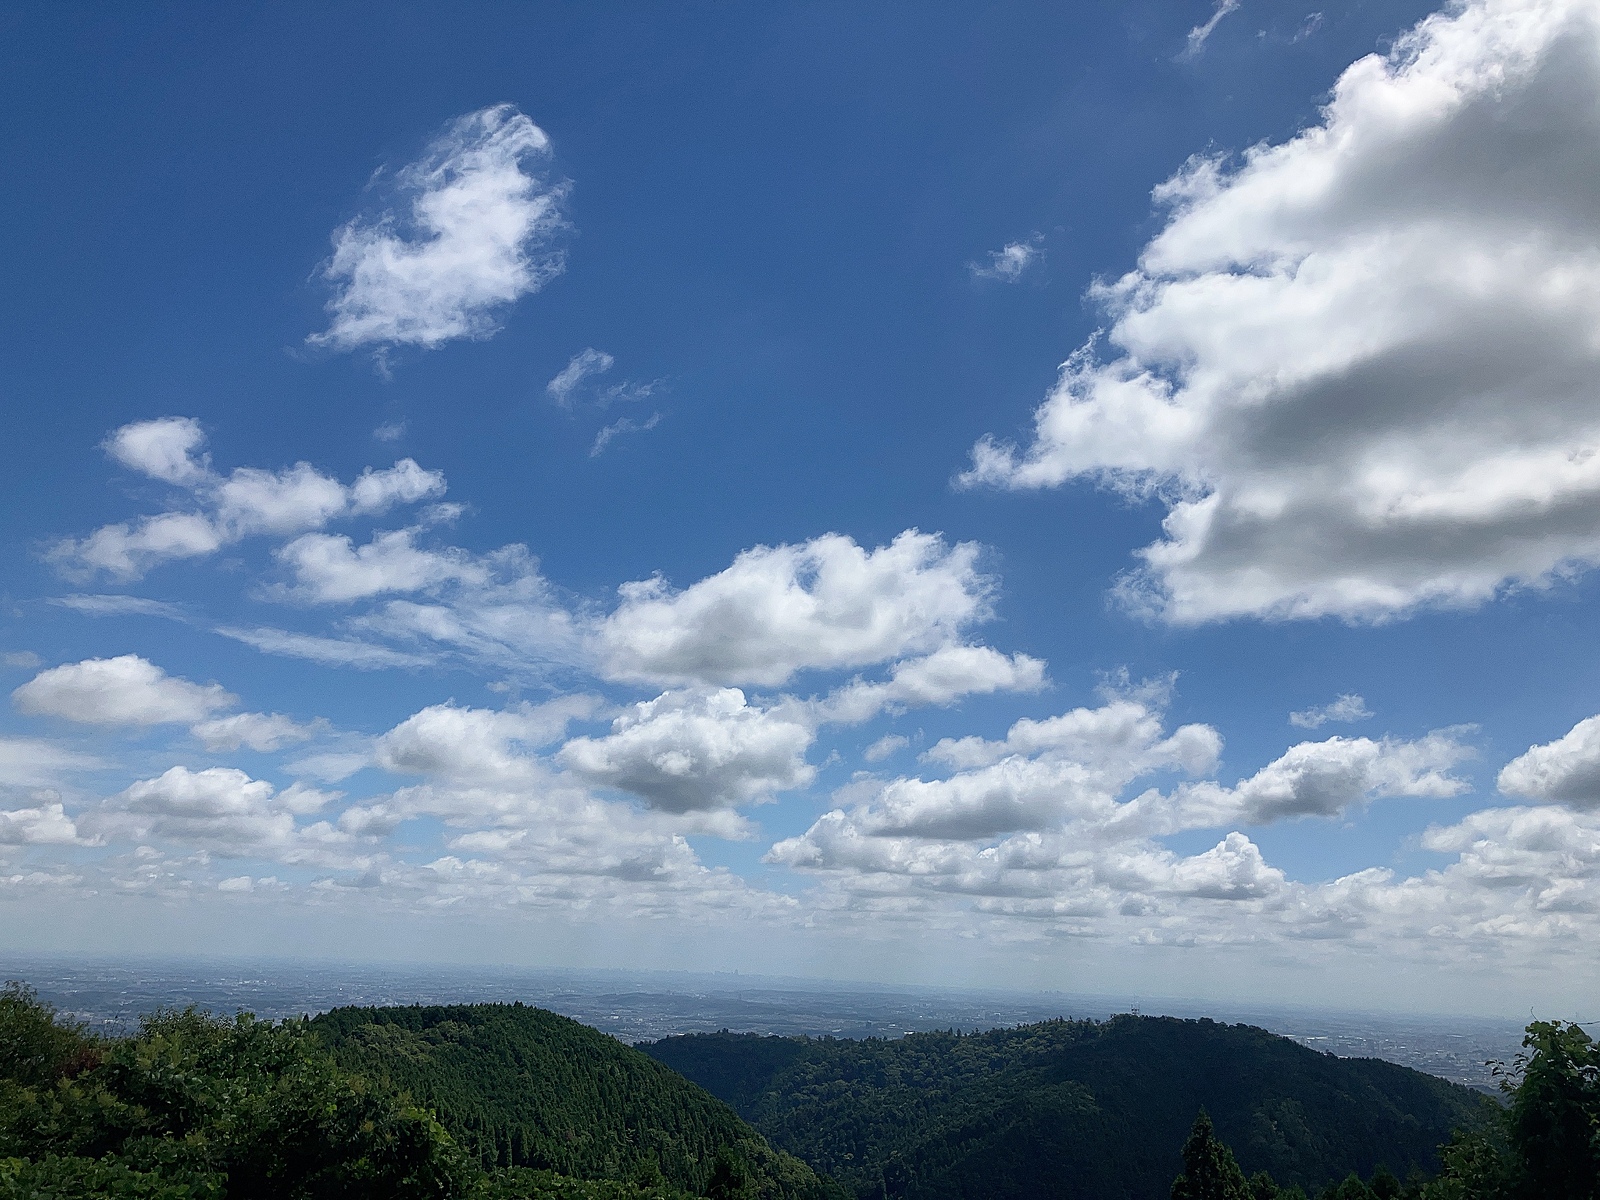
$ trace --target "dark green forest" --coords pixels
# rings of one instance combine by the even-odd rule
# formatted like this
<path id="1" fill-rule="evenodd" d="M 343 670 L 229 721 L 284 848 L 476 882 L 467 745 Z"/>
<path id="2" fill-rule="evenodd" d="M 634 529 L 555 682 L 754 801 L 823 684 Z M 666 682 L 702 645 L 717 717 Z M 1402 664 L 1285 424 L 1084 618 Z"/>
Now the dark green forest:
<path id="1" fill-rule="evenodd" d="M 800 1161 L 775 1152 L 725 1105 L 649 1058 L 588 1027 L 541 1010 L 517 1006 L 335 1011 L 314 1022 L 216 1018 L 192 1011 L 156 1013 L 131 1038 L 93 1038 L 14 983 L 0 993 L 0 1200 L 67 1200 L 100 1196 L 145 1200 L 455 1200 L 809 1200 L 838 1194 Z"/>
<path id="2" fill-rule="evenodd" d="M 1125 1015 L 1105 1022 L 1059 1021 L 974 1034 L 921 1033 L 894 1040 L 797 1039 L 726 1034 L 673 1037 L 641 1048 L 730 1103 L 771 1141 L 851 1187 L 859 1196 L 1163 1198 L 1181 1167 L 1180 1150 L 1198 1109 L 1207 1108 L 1221 1138 L 1235 1147 L 1244 1168 L 1311 1191 L 1355 1171 L 1367 1177 L 1382 1163 L 1401 1174 L 1438 1169 L 1437 1149 L 1456 1128 L 1476 1128 L 1488 1119 L 1494 1102 L 1467 1089 L 1384 1061 L 1334 1058 L 1254 1027 Z"/>
<path id="3" fill-rule="evenodd" d="M 96 1038 L 15 983 L 0 991 L 0 1200 L 380 1200 L 880 1200 L 930 1197 L 1143 1200 L 1600 1200 L 1600 1049 L 1577 1025 L 1530 1024 L 1523 1055 L 1502 1067 L 1502 1102 L 1389 1063 L 1335 1059 L 1250 1027 L 1138 1017 L 861 1041 L 724 1034 L 670 1038 L 637 1050 L 565 1017 L 515 1004 L 344 1010 L 280 1023 L 165 1010 L 148 1017 L 132 1037 Z"/>
<path id="4" fill-rule="evenodd" d="M 730 1150 L 760 1183 L 761 1194 L 787 1199 L 817 1195 L 816 1175 L 798 1159 L 773 1151 L 730 1107 L 655 1060 L 587 1026 L 545 1010 L 518 1005 L 481 1004 L 472 1006 L 337 1009 L 315 1018 L 309 1026 L 342 1070 L 387 1084 L 433 1111 L 457 1143 L 483 1167 L 512 1166 L 540 1168 L 583 1179 L 659 1178 L 668 1185 L 698 1194 L 706 1188 L 719 1151 Z"/>

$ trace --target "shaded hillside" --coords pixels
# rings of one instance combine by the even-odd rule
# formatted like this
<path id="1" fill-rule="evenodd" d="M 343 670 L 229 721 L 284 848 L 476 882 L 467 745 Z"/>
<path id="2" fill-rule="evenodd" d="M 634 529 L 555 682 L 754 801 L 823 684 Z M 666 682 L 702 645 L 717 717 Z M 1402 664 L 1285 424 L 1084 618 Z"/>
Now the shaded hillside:
<path id="1" fill-rule="evenodd" d="M 730 1107 L 651 1058 L 591 1028 L 551 1012 L 521 1005 L 488 1004 L 440 1007 L 335 1009 L 313 1020 L 312 1027 L 342 1069 L 396 1087 L 436 1114 L 453 1139 L 486 1167 L 510 1166 L 541 1169 L 586 1180 L 663 1180 L 667 1185 L 698 1193 L 708 1190 L 720 1156 L 724 1172 L 745 1177 L 756 1196 L 792 1200 L 824 1195 L 824 1186 L 804 1163 L 774 1151 Z"/>
<path id="2" fill-rule="evenodd" d="M 1480 1124 L 1492 1102 L 1465 1088 L 1382 1061 L 1336 1059 L 1259 1029 L 1212 1022 L 1126 1016 L 1102 1023 L 1058 1021 L 978 1034 L 913 1034 L 897 1040 L 816 1040 L 721 1034 L 669 1038 L 640 1048 L 729 1102 L 772 1142 L 853 1188 L 861 1196 L 903 1196 L 909 1199 L 1050 1197 L 1102 1200 L 1164 1200 L 1181 1164 L 1179 1153 L 1199 1107 L 1206 1107 L 1247 1173 L 1267 1169 L 1280 1184 L 1316 1188 L 1356 1170 L 1365 1177 L 1381 1162 L 1398 1173 L 1437 1169 L 1437 1149 L 1456 1127 Z"/>

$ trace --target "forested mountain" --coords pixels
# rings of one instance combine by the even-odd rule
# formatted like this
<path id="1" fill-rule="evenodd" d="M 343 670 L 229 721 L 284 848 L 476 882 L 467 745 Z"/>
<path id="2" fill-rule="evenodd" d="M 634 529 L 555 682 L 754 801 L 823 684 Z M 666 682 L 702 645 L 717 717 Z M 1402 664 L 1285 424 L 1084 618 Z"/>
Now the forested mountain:
<path id="1" fill-rule="evenodd" d="M 583 1179 L 660 1178 L 671 1186 L 695 1192 L 706 1190 L 719 1155 L 733 1155 L 760 1195 L 795 1200 L 821 1194 L 819 1180 L 803 1162 L 772 1150 L 730 1107 L 655 1060 L 587 1026 L 548 1011 L 516 1004 L 482 1004 L 465 1006 L 335 1009 L 312 1020 L 311 1027 L 341 1069 L 395 1087 L 434 1112 L 459 1145 L 486 1167 L 511 1166 L 540 1168 Z"/>
<path id="2" fill-rule="evenodd" d="M 649 1058 L 587 1027 L 543 1011 L 515 1006 L 340 1011 L 313 1022 L 215 1018 L 193 1011 L 156 1013 L 128 1038 L 94 1038 L 14 983 L 0 991 L 0 1200 L 482 1200 L 818 1200 L 837 1192 L 801 1162 L 775 1152 L 725 1105 Z"/>
<path id="3" fill-rule="evenodd" d="M 962 1198 L 966 1200 L 1304 1200 L 1306 1189 L 1320 1200 L 1600 1200 L 1600 1049 L 1578 1025 L 1530 1024 L 1523 1054 L 1506 1070 L 1506 1104 L 1386 1062 L 1335 1059 L 1246 1026 L 1132 1017 L 858 1042 L 723 1034 L 670 1038 L 647 1048 L 664 1063 L 564 1017 L 518 1005 L 336 1010 L 317 1019 L 270 1022 L 169 1011 L 151 1015 L 131 1038 L 100 1039 L 58 1016 L 19 984 L 0 989 L 0 1200 L 802 1200 Z M 665 1062 L 722 1094 L 756 1122 L 753 1126 Z M 1442 1142 L 1443 1173 L 1427 1183 L 1412 1168 L 1433 1168 Z"/>
<path id="4" fill-rule="evenodd" d="M 1278 1183 L 1314 1190 L 1355 1170 L 1366 1177 L 1381 1163 L 1399 1175 L 1438 1168 L 1437 1148 L 1457 1129 L 1483 1124 L 1494 1102 L 1465 1088 L 1384 1061 L 1334 1058 L 1253 1027 L 1125 1015 L 1105 1022 L 1059 1021 L 974 1034 L 924 1033 L 893 1040 L 819 1040 L 725 1034 L 676 1036 L 640 1048 L 727 1101 L 771 1141 L 867 1197 L 1093 1198 L 1097 1200 L 1164 1200 L 1183 1165 L 1179 1153 L 1202 1105 L 1246 1172 L 1269 1171 Z"/>

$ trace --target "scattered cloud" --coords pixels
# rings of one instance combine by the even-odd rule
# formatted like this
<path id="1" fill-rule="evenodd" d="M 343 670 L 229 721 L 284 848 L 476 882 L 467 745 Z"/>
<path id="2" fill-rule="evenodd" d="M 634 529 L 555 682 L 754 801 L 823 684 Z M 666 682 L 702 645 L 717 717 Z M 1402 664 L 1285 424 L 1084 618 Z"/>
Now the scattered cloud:
<path id="1" fill-rule="evenodd" d="M 1192 59 L 1198 57 L 1203 51 L 1205 44 L 1223 18 L 1240 8 L 1240 0 L 1217 0 L 1212 13 L 1206 22 L 1191 29 L 1187 34 L 1185 47 L 1178 57 L 1182 59 Z"/>
<path id="2" fill-rule="evenodd" d="M 55 717 L 86 724 L 142 726 L 200 721 L 219 709 L 232 707 L 238 700 L 218 684 L 200 685 L 168 674 L 140 656 L 130 654 L 108 659 L 90 659 L 45 670 L 12 692 L 12 702 L 23 714 Z"/>
<path id="3" fill-rule="evenodd" d="M 622 585 L 618 608 L 596 626 L 594 640 L 603 673 L 616 679 L 672 685 L 782 685 L 799 671 L 851 669 L 932 650 L 958 637 L 961 629 L 989 618 L 995 582 L 977 569 L 979 548 L 970 542 L 948 547 L 939 536 L 908 529 L 888 545 L 868 551 L 848 537 L 830 533 L 798 545 L 763 546 L 742 552 L 727 569 L 676 592 L 661 577 Z"/>
<path id="4" fill-rule="evenodd" d="M 323 866 L 358 867 L 371 859 L 354 848 L 355 838 L 324 821 L 301 827 L 297 822 L 295 808 L 304 808 L 304 793 L 277 795 L 274 786 L 234 768 L 213 767 L 198 771 L 175 765 L 158 777 L 139 781 L 79 819 L 78 826 L 107 841 L 175 843 L 225 857 L 258 857 Z"/>
<path id="5" fill-rule="evenodd" d="M 302 462 L 278 472 L 240 466 L 224 477 L 211 470 L 208 457 L 196 457 L 203 440 L 197 423 L 188 418 L 164 418 L 124 426 L 109 437 L 107 447 L 116 460 L 149 476 L 188 489 L 195 509 L 172 511 L 102 527 L 83 539 L 64 539 L 50 548 L 48 558 L 69 575 L 91 577 L 101 572 L 122 580 L 137 579 L 153 566 L 170 559 L 205 556 L 247 536 L 261 534 L 287 535 L 321 527 L 336 517 L 380 514 L 399 504 L 409 504 L 444 493 L 443 474 L 424 470 L 409 457 L 384 470 L 366 469 L 351 485 L 344 485 Z"/>
<path id="6" fill-rule="evenodd" d="M 288 745 L 310 740 L 318 731 L 317 725 L 302 725 L 281 714 L 241 713 L 197 723 L 191 727 L 191 733 L 211 751 L 235 751 L 245 746 L 258 752 L 271 752 Z"/>
<path id="7" fill-rule="evenodd" d="M 1366 706 L 1364 700 L 1359 694 L 1343 693 L 1329 704 L 1291 713 L 1288 719 L 1290 724 L 1296 727 L 1311 730 L 1330 722 L 1354 722 L 1369 719 L 1374 715 Z"/>
<path id="8" fill-rule="evenodd" d="M 1600 236 L 1589 181 L 1600 167 L 1600 30 L 1588 3 L 1477 0 L 1428 17 L 1386 56 L 1368 56 L 1344 71 L 1319 122 L 1283 144 L 1254 146 L 1235 162 L 1199 156 L 1155 192 L 1170 216 L 1128 275 L 1091 291 L 1112 320 L 1108 332 L 1069 357 L 1024 449 L 983 439 L 962 482 L 1027 490 L 1086 479 L 1166 506 L 1163 534 L 1118 590 L 1132 608 L 1181 625 L 1238 617 L 1384 619 L 1427 605 L 1477 605 L 1509 586 L 1539 586 L 1600 561 L 1600 415 L 1589 401 L 1600 352 L 1591 332 L 1600 321 Z"/>
<path id="9" fill-rule="evenodd" d="M 1290 40 L 1295 44 L 1311 37 L 1320 29 L 1324 22 L 1324 14 L 1318 10 L 1307 15 L 1300 28 Z"/>
<path id="10" fill-rule="evenodd" d="M 615 361 L 612 355 L 591 347 L 574 355 L 563 369 L 546 384 L 547 395 L 556 403 L 565 408 L 572 407 L 577 389 L 587 380 L 610 371 Z"/>
<path id="11" fill-rule="evenodd" d="M 335 290 L 327 306 L 331 321 L 327 330 L 307 337 L 310 344 L 341 350 L 408 345 L 431 349 L 455 338 L 484 339 L 497 332 L 500 311 L 524 295 L 536 291 L 563 270 L 564 259 L 552 240 L 566 226 L 561 210 L 568 186 L 540 175 L 535 166 L 550 156 L 549 138 L 530 119 L 509 105 L 496 105 L 455 119 L 432 143 L 423 157 L 395 174 L 396 201 L 404 207 L 347 223 L 333 234 L 333 253 L 320 272 Z"/>
<path id="12" fill-rule="evenodd" d="M 0 654 L 0 666 L 16 669 L 35 669 L 41 665 L 43 660 L 37 654 L 30 651 L 13 651 Z"/>
<path id="13" fill-rule="evenodd" d="M 390 443 L 401 440 L 408 431 L 408 420 L 401 419 L 394 421 L 384 422 L 374 429 L 372 435 L 374 439 L 381 442 Z"/>
<path id="14" fill-rule="evenodd" d="M 196 485 L 210 476 L 209 456 L 199 452 L 207 439 L 198 420 L 189 417 L 168 417 L 125 425 L 110 434 L 103 445 L 108 455 L 125 467 L 161 481 L 182 486 Z"/>
<path id="15" fill-rule="evenodd" d="M 750 706 L 743 692 L 735 687 L 706 691 L 665 693 L 654 700 L 632 706 L 614 720 L 611 734 L 602 738 L 577 737 L 563 745 L 557 760 L 589 783 L 630 792 L 656 808 L 675 813 L 740 806 L 772 798 L 775 793 L 809 785 L 816 772 L 803 758 L 814 738 L 814 729 L 784 713 Z"/>
<path id="16" fill-rule="evenodd" d="M 1035 692 L 1047 685 L 1046 665 L 1042 660 L 1020 653 L 1008 656 L 988 646 L 951 644 L 922 657 L 906 658 L 892 665 L 889 678 L 882 681 L 854 680 L 811 705 L 816 721 L 840 724 L 859 724 L 886 710 L 897 711 L 908 707 L 947 706 L 967 696 L 1011 692 Z"/>
<path id="17" fill-rule="evenodd" d="M 0 811 L 0 845 L 13 846 L 40 845 L 76 845 L 88 843 L 89 839 L 81 838 L 74 822 L 65 812 L 63 804 L 58 801 L 51 802 L 47 795 L 37 807 Z"/>
<path id="18" fill-rule="evenodd" d="M 536 761 L 527 754 L 561 739 L 570 722 L 590 716 L 598 706 L 594 697 L 575 695 L 538 706 L 526 705 L 506 710 L 477 709 L 447 704 L 431 706 L 414 714 L 377 740 L 374 758 L 377 765 L 397 774 L 433 776 L 456 784 L 521 783 L 535 777 Z"/>
<path id="19" fill-rule="evenodd" d="M 890 734 L 879 738 L 866 747 L 862 753 L 863 759 L 871 764 L 886 760 L 910 745 L 909 739 L 902 735 Z"/>
<path id="20" fill-rule="evenodd" d="M 1215 826 L 1237 821 L 1255 826 L 1297 816 L 1338 817 L 1382 798 L 1401 797 L 1441 799 L 1467 792 L 1469 784 L 1449 772 L 1474 754 L 1472 748 L 1459 740 L 1458 731 L 1437 731 L 1415 741 L 1333 737 L 1321 742 L 1301 743 L 1231 789 L 1207 782 L 1179 787 L 1170 801 L 1141 796 L 1134 805 L 1154 811 L 1166 810 L 1172 829 Z"/>
<path id="21" fill-rule="evenodd" d="M 1501 793 L 1543 803 L 1555 803 L 1586 811 L 1600 810 L 1600 717 L 1590 717 L 1578 723 L 1562 737 L 1547 744 L 1532 746 L 1523 754 L 1505 765 L 1499 773 L 1497 784 Z"/>
<path id="22" fill-rule="evenodd" d="M 1007 243 L 1001 250 L 988 252 L 989 262 L 982 264 L 975 262 L 968 263 L 968 268 L 973 278 L 992 280 L 1009 283 L 1016 282 L 1042 255 L 1042 236 L 1035 235 L 1027 240 Z"/>
<path id="23" fill-rule="evenodd" d="M 646 431 L 656 427 L 661 419 L 661 413 L 653 413 L 647 420 L 639 421 L 624 417 L 602 428 L 597 435 L 589 453 L 590 458 L 599 457 L 615 438 L 625 433 Z"/>
<path id="24" fill-rule="evenodd" d="M 376 533 L 368 544 L 356 548 L 348 536 L 316 533 L 302 535 L 275 552 L 276 557 L 292 572 L 295 583 L 276 592 L 282 598 L 320 604 L 343 603 L 389 593 L 422 591 L 448 583 L 487 584 L 494 568 L 459 549 L 428 550 L 417 546 L 418 527 Z"/>

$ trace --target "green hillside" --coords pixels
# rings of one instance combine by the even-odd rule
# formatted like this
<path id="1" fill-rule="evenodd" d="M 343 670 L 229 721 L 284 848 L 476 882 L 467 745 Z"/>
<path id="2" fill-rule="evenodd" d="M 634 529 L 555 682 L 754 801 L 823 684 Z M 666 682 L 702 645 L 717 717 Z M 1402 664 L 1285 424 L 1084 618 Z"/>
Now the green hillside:
<path id="1" fill-rule="evenodd" d="M 1336 1059 L 1253 1027 L 1128 1015 L 1104 1022 L 1060 1021 L 977 1034 L 926 1033 L 895 1040 L 815 1040 L 727 1034 L 676 1036 L 640 1048 L 727 1101 L 772 1141 L 866 1197 L 1115 1200 L 1164 1200 L 1182 1165 L 1180 1151 L 1199 1107 L 1209 1110 L 1219 1137 L 1232 1145 L 1246 1174 L 1266 1169 L 1280 1184 L 1316 1189 L 1355 1170 L 1366 1176 L 1380 1163 L 1402 1176 L 1414 1168 L 1437 1170 L 1437 1150 L 1454 1128 L 1481 1125 L 1493 1103 L 1467 1089 L 1384 1061 Z"/>
<path id="2" fill-rule="evenodd" d="M 586 1025 L 521 1003 L 434 1007 L 336 1009 L 312 1020 L 311 1027 L 341 1069 L 396 1088 L 433 1112 L 457 1143 L 485 1167 L 528 1167 L 588 1180 L 660 1179 L 670 1186 L 701 1194 L 709 1188 L 720 1155 L 726 1168 L 746 1175 L 755 1195 L 773 1200 L 803 1200 L 823 1194 L 823 1185 L 803 1162 L 772 1150 L 730 1107 L 651 1058 Z"/>

